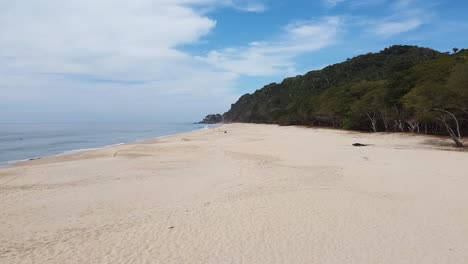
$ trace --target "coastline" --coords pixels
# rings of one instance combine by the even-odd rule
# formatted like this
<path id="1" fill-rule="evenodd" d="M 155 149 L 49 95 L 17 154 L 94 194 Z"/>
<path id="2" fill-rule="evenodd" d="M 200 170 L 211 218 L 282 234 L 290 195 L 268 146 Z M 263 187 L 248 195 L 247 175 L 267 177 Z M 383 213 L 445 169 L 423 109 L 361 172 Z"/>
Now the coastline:
<path id="1" fill-rule="evenodd" d="M 26 162 L 39 160 L 56 157 L 71 155 L 79 153 L 84 153 L 86 152 L 99 150 L 123 145 L 143 143 L 147 141 L 151 141 L 167 137 L 176 136 L 181 134 L 190 133 L 215 127 L 218 125 L 205 125 L 205 127 L 198 129 L 196 129 L 189 131 L 177 133 L 164 135 L 155 137 L 149 139 L 145 139 L 126 142 L 117 143 L 108 145 L 79 149 L 74 149 L 68 150 L 55 154 L 39 156 L 28 158 L 17 160 L 11 160 L 3 162 L 0 162 L 0 169 L 12 167 Z"/>
<path id="2" fill-rule="evenodd" d="M 224 124 L 219 127 L 109 148 L 26 162 L 0 170 L 0 197 L 3 207 L 0 217 L 0 263 L 26 263 L 31 260 L 43 263 L 130 262 L 189 263 L 410 263 L 460 263 L 468 258 L 468 223 L 466 162 L 468 153 L 448 150 L 429 144 L 432 137 L 391 134 L 373 134 L 317 128 L 281 127 L 276 125 Z M 352 147 L 355 142 L 372 144 L 366 147 Z"/>

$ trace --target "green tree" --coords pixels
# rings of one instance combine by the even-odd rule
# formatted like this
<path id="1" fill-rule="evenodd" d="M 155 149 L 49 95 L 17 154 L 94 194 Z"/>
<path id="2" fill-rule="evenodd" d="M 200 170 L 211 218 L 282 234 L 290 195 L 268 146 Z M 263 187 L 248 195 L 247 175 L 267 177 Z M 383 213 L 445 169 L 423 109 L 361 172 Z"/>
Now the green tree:
<path id="1" fill-rule="evenodd" d="M 348 117 L 347 126 L 354 126 L 360 122 L 358 121 L 367 118 L 370 129 L 374 132 L 379 132 L 379 121 L 383 124 L 386 130 L 388 130 L 389 116 L 385 100 L 387 92 L 385 81 L 371 81 L 369 82 L 362 82 L 354 86 L 354 90 L 362 91 L 366 91 L 361 97 L 355 97 L 354 103 L 351 105 Z"/>
<path id="2" fill-rule="evenodd" d="M 426 119 L 434 120 L 441 123 L 445 128 L 447 132 L 451 137 L 457 147 L 463 147 L 460 125 L 459 111 L 457 111 L 457 95 L 450 89 L 446 86 L 440 84 L 428 82 L 413 89 L 403 98 L 403 100 L 405 107 L 411 110 L 416 121 L 417 120 L 428 120 Z"/>

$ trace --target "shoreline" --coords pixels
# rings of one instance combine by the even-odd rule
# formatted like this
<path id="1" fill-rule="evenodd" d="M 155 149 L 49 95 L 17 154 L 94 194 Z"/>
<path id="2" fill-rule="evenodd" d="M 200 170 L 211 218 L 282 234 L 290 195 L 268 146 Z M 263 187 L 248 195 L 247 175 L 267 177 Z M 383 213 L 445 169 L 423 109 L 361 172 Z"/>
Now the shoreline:
<path id="1" fill-rule="evenodd" d="M 196 129 L 191 131 L 183 132 L 172 134 L 164 135 L 148 139 L 138 140 L 129 142 L 121 143 L 117 143 L 108 145 L 89 148 L 81 149 L 76 149 L 63 151 L 63 152 L 51 155 L 47 155 L 29 158 L 18 160 L 12 160 L 0 163 L 0 170 L 2 169 L 9 168 L 20 165 L 27 162 L 42 160 L 50 158 L 65 156 L 94 151 L 125 145 L 142 143 L 155 140 L 161 139 L 167 137 L 177 136 L 177 135 L 201 131 L 215 127 L 218 127 L 215 125 L 205 125 L 205 128 Z"/>
<path id="2" fill-rule="evenodd" d="M 468 152 L 468 146 L 461 148 L 456 148 L 448 136 L 402 132 L 367 132 L 328 127 L 317 127 L 300 125 L 286 126 L 281 126 L 277 124 L 249 123 L 221 123 L 219 124 L 208 124 L 203 128 L 190 131 L 160 136 L 153 138 L 140 140 L 124 143 L 118 143 L 105 146 L 92 148 L 72 150 L 65 151 L 57 154 L 31 158 L 20 160 L 16 160 L 0 163 L 0 170 L 25 165 L 31 162 L 34 163 L 51 159 L 71 156 L 79 154 L 85 154 L 91 152 L 114 148 L 121 146 L 150 143 L 162 139 L 184 135 L 188 135 L 196 132 L 208 130 L 212 128 L 218 128 L 234 124 L 247 125 L 273 126 L 284 127 L 291 127 L 315 130 L 322 130 L 336 132 L 340 132 L 359 135 L 380 136 L 390 136 L 413 137 L 423 139 L 428 143 L 423 144 L 420 148 L 427 149 L 431 149 L 443 151 Z"/>

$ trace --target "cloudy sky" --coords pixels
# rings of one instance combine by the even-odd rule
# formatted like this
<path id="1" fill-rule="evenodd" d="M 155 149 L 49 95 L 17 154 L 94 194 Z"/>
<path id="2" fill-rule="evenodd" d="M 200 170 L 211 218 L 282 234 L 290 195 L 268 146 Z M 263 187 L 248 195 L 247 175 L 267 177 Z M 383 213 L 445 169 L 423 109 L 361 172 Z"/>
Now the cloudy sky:
<path id="1" fill-rule="evenodd" d="M 194 121 L 209 113 L 223 113 L 242 94 L 252 92 L 268 83 L 281 81 L 284 77 L 297 75 L 332 64 L 363 53 L 375 52 L 394 44 L 411 44 L 448 51 L 455 47 L 468 49 L 468 2 L 464 0 L 326 0 L 319 1 L 265 0 L 0 0 L 0 122 L 122 121 Z"/>

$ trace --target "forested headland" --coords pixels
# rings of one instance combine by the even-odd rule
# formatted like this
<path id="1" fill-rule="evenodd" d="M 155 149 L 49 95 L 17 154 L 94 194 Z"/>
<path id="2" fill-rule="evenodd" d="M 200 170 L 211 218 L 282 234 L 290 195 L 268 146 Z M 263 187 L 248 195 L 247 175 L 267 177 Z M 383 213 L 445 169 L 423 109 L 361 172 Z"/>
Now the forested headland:
<path id="1" fill-rule="evenodd" d="M 449 135 L 458 147 L 463 146 L 462 135 L 468 133 L 468 50 L 454 48 L 452 52 L 443 53 L 432 49 L 413 46 L 393 46 L 376 53 L 368 53 L 322 69 L 308 72 L 304 75 L 284 79 L 281 83 L 272 83 L 250 94 L 243 95 L 223 116 L 224 122 L 270 123 L 284 125 L 299 125 L 333 127 L 354 130 L 380 132 L 406 132 L 442 135 Z"/>

